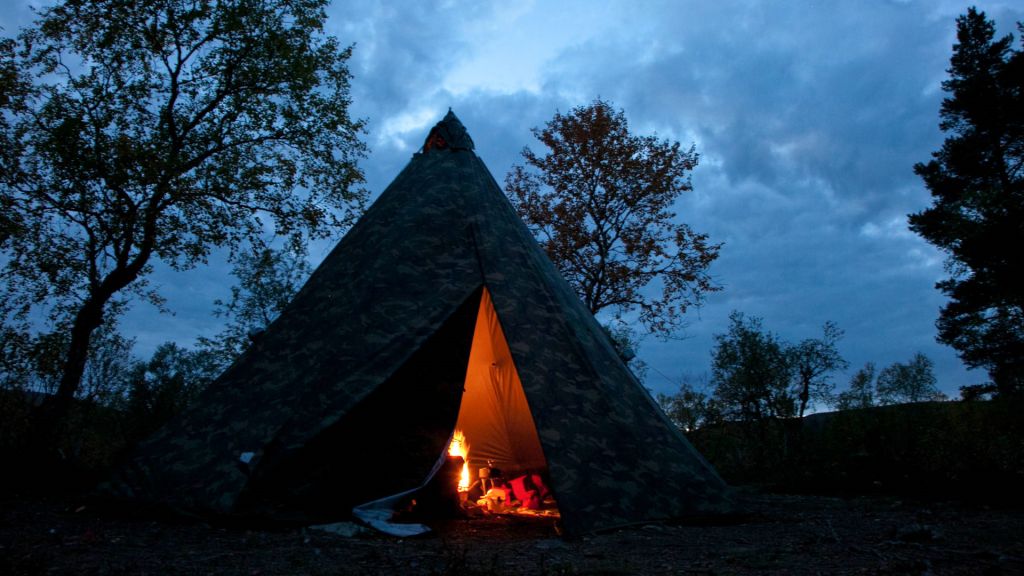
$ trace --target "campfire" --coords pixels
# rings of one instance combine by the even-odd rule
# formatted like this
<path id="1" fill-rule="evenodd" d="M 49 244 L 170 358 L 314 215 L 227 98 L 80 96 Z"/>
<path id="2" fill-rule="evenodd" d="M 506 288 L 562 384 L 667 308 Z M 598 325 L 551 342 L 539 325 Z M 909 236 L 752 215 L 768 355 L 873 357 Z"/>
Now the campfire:
<path id="1" fill-rule="evenodd" d="M 461 457 L 463 461 L 462 469 L 457 489 L 461 493 L 469 492 L 470 486 L 470 477 L 468 461 L 469 445 L 462 430 L 455 430 L 448 451 L 449 456 L 456 457 Z"/>
<path id="2" fill-rule="evenodd" d="M 559 517 L 557 506 L 540 472 L 519 471 L 508 478 L 488 458 L 486 466 L 478 468 L 472 477 L 468 463 L 470 446 L 463 429 L 456 429 L 453 433 L 447 452 L 450 467 L 441 489 L 451 496 L 458 495 L 458 505 L 463 514 L 473 515 L 490 514 L 520 514 L 525 515 Z M 461 472 L 456 482 L 455 471 L 459 464 L 456 458 L 461 459 Z"/>

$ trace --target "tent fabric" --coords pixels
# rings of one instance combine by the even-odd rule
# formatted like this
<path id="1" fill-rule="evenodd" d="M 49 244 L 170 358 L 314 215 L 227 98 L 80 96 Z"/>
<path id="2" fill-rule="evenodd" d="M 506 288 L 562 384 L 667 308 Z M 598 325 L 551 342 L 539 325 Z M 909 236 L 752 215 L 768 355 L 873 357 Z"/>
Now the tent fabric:
<path id="1" fill-rule="evenodd" d="M 492 304 L 489 292 L 485 289 L 482 295 L 467 370 L 463 395 L 455 428 L 463 431 L 470 446 L 469 461 L 472 473 L 489 464 L 501 470 L 508 476 L 516 473 L 547 468 L 534 421 L 498 318 Z"/>
<path id="2" fill-rule="evenodd" d="M 196 512 L 273 518 L 320 519 L 348 514 L 352 506 L 417 486 L 430 472 L 456 424 L 465 385 L 467 401 L 477 395 L 466 381 L 480 310 L 488 298 L 494 313 L 485 328 L 504 337 L 510 357 L 491 358 L 498 368 L 484 379 L 503 385 L 506 396 L 515 396 L 517 375 L 567 535 L 578 534 L 625 524 L 721 511 L 730 507 L 725 485 L 711 467 L 676 430 L 620 360 L 609 339 L 539 247 L 473 148 L 472 139 L 451 111 L 432 131 L 448 143 L 417 154 L 325 259 L 276 321 L 188 410 L 140 446 L 129 463 L 106 487 L 107 492 Z M 540 460 L 530 435 L 515 433 L 506 446 L 479 436 L 480 450 L 516 454 L 526 468 Z M 516 416 L 509 430 L 528 428 L 523 410 L 505 408 Z"/>

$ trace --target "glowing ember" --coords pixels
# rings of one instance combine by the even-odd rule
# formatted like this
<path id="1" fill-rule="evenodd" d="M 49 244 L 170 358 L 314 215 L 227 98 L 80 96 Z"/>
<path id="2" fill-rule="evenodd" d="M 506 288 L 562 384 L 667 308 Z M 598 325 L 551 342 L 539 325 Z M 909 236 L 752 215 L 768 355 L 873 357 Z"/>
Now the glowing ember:
<path id="1" fill-rule="evenodd" d="M 470 481 L 468 462 L 469 445 L 462 430 L 455 430 L 448 452 L 449 456 L 458 456 L 463 458 L 463 466 L 457 491 L 464 492 L 469 491 Z"/>

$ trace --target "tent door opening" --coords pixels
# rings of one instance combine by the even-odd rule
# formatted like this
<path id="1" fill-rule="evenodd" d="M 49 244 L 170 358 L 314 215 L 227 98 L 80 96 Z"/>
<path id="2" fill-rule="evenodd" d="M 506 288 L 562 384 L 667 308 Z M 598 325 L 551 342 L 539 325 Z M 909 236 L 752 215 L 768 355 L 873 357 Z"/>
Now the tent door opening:
<path id="1" fill-rule="evenodd" d="M 482 292 L 468 363 L 463 393 L 454 435 L 461 435 L 468 454 L 463 475 L 468 475 L 468 485 L 461 486 L 471 502 L 494 509 L 518 508 L 522 510 L 556 509 L 552 499 L 548 498 L 547 481 L 547 466 L 534 420 L 507 342 L 489 292 L 485 287 Z M 508 506 L 517 502 L 519 506 Z"/>
<path id="2" fill-rule="evenodd" d="M 434 467 L 420 486 L 356 506 L 352 510 L 356 517 L 382 531 L 402 537 L 430 530 L 423 523 L 454 514 L 458 506 L 465 508 L 477 507 L 494 513 L 515 513 L 542 516 L 561 516 L 550 492 L 547 465 L 534 421 L 502 328 L 488 291 L 483 287 L 470 343 L 462 394 L 455 426 L 445 453 L 438 455 Z M 466 451 L 456 455 L 453 447 L 459 443 Z M 464 485 L 458 471 L 463 467 Z"/>

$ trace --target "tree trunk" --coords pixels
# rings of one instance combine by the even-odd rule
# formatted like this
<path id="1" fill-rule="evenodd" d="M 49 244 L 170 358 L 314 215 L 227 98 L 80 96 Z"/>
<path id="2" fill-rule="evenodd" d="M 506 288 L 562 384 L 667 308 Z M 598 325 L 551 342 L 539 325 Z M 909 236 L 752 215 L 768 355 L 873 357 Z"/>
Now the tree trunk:
<path id="1" fill-rule="evenodd" d="M 35 414 L 29 440 L 33 445 L 33 449 L 44 451 L 40 455 L 51 452 L 57 448 L 60 436 L 60 428 L 66 418 L 75 395 L 79 388 L 88 357 L 92 332 L 102 324 L 104 306 L 113 294 L 105 296 L 94 295 L 87 299 L 77 313 L 71 329 L 71 337 L 63 367 L 60 382 L 55 395 L 46 398 Z"/>
<path id="2" fill-rule="evenodd" d="M 69 411 L 75 394 L 78 390 L 87 362 L 92 333 L 102 325 L 105 306 L 117 293 L 135 281 L 152 254 L 156 239 L 156 217 L 159 212 L 157 208 L 165 194 L 161 193 L 153 196 L 147 209 L 143 227 L 144 232 L 135 257 L 129 259 L 126 254 L 123 260 L 100 281 L 90 285 L 89 295 L 77 313 L 71 329 L 71 338 L 57 393 L 44 401 L 35 415 L 30 431 L 32 435 L 28 441 L 37 449 L 41 449 L 40 456 L 53 452 L 60 437 L 60 429 Z"/>
<path id="3" fill-rule="evenodd" d="M 807 377 L 802 378 L 801 389 L 799 396 L 800 403 L 799 412 L 799 418 L 803 419 L 806 407 L 809 402 L 809 391 L 810 381 Z"/>

